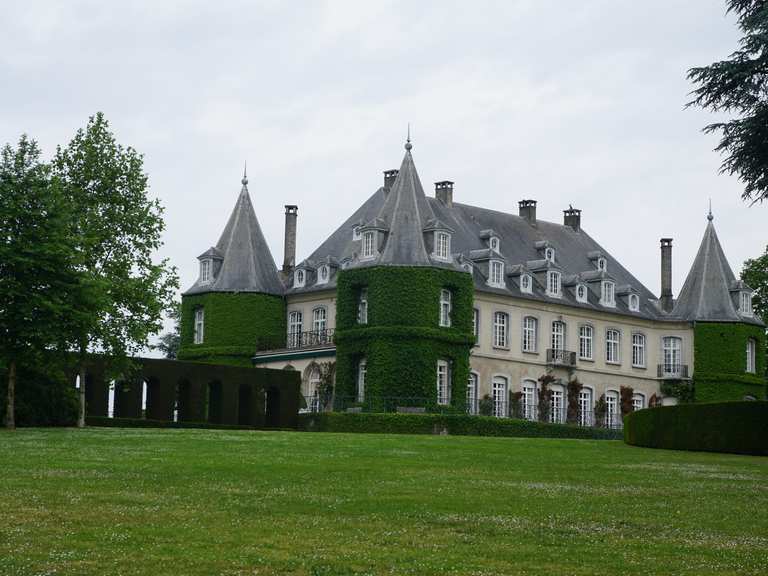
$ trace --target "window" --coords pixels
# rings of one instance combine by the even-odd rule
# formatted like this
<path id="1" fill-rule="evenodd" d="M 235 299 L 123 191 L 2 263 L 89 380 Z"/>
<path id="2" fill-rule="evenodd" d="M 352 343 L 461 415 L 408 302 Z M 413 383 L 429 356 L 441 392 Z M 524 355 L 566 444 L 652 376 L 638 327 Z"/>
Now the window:
<path id="1" fill-rule="evenodd" d="M 537 404 L 537 386 L 535 381 L 531 380 L 527 380 L 523 382 L 522 393 L 523 417 L 528 420 L 537 420 L 537 412 L 536 408 Z"/>
<path id="2" fill-rule="evenodd" d="M 303 313 L 300 311 L 293 311 L 289 313 L 288 332 L 288 348 L 296 348 L 301 346 L 303 325 Z"/>
<path id="3" fill-rule="evenodd" d="M 521 288 L 521 292 L 526 293 L 532 293 L 532 280 L 531 276 L 527 274 L 523 274 L 521 277 L 520 284 Z"/>
<path id="4" fill-rule="evenodd" d="M 358 324 L 368 324 L 368 300 L 367 298 L 368 294 L 367 287 L 360 288 L 358 303 L 358 309 L 357 320 Z"/>
<path id="5" fill-rule="evenodd" d="M 756 373 L 756 340 L 752 338 L 748 338 L 746 346 L 746 372 L 751 373 Z"/>
<path id="6" fill-rule="evenodd" d="M 479 340 L 479 309 L 475 308 L 473 310 L 473 332 L 475 344 L 477 344 Z"/>
<path id="7" fill-rule="evenodd" d="M 355 226 L 353 229 L 353 240 L 359 240 L 361 239 L 360 226 Z"/>
<path id="8" fill-rule="evenodd" d="M 618 330 L 612 329 L 606 330 L 606 362 L 616 364 L 620 363 L 620 334 Z"/>
<path id="9" fill-rule="evenodd" d="M 467 412 L 472 415 L 476 415 L 478 412 L 478 375 L 475 373 L 470 373 L 468 378 L 466 403 L 467 405 Z"/>
<path id="10" fill-rule="evenodd" d="M 194 336 L 194 344 L 199 344 L 203 343 L 204 339 L 204 309 L 200 307 L 195 309 Z"/>
<path id="11" fill-rule="evenodd" d="M 551 349 L 560 351 L 565 350 L 565 344 L 566 326 L 564 322 L 558 321 L 553 321 L 551 328 Z"/>
<path id="12" fill-rule="evenodd" d="M 553 386 L 550 390 L 550 409 L 549 420 L 553 423 L 560 423 L 564 422 L 564 389 L 560 386 Z"/>
<path id="13" fill-rule="evenodd" d="M 491 237 L 490 240 L 490 249 L 498 253 L 499 252 L 500 244 L 499 238 L 495 237 Z"/>
<path id="14" fill-rule="evenodd" d="M 605 399 L 606 403 L 605 418 L 605 426 L 608 428 L 617 428 L 620 422 L 618 412 L 618 393 L 615 391 L 607 391 Z"/>
<path id="15" fill-rule="evenodd" d="M 443 360 L 438 360 L 437 365 L 437 403 L 440 405 L 446 405 L 450 404 L 450 384 L 449 365 L 447 361 Z"/>
<path id="16" fill-rule="evenodd" d="M 600 303 L 604 306 L 615 307 L 615 286 L 614 282 L 610 281 L 603 281 L 601 287 L 601 301 Z"/>
<path id="17" fill-rule="evenodd" d="M 561 276 L 560 272 L 556 271 L 549 271 L 547 275 L 547 292 L 549 296 L 556 297 L 561 297 Z"/>
<path id="18" fill-rule="evenodd" d="M 508 348 L 508 314 L 503 312 L 495 312 L 494 316 L 493 337 L 493 346 L 497 348 Z"/>
<path id="19" fill-rule="evenodd" d="M 629 299 L 629 307 L 630 311 L 634 311 L 635 312 L 639 311 L 639 298 L 638 296 L 634 294 L 630 294 Z"/>
<path id="20" fill-rule="evenodd" d="M 211 281 L 211 260 L 206 259 L 200 262 L 200 283 L 207 283 Z"/>
<path id="21" fill-rule="evenodd" d="M 496 287 L 505 287 L 504 278 L 504 266 L 503 262 L 496 260 L 490 260 L 490 268 L 489 285 Z"/>
<path id="22" fill-rule="evenodd" d="M 576 298 L 578 302 L 584 303 L 588 303 L 588 292 L 586 286 L 582 284 L 578 284 L 576 292 Z"/>
<path id="23" fill-rule="evenodd" d="M 578 400 L 579 414 L 579 425 L 584 426 L 591 426 L 593 422 L 592 394 L 592 390 L 588 388 L 582 388 L 579 392 Z"/>
<path id="24" fill-rule="evenodd" d="M 443 232 L 435 232 L 435 257 L 446 260 L 449 259 L 450 251 L 450 234 Z"/>
<path id="25" fill-rule="evenodd" d="M 295 271 L 294 284 L 295 287 L 303 287 L 305 284 L 305 277 L 306 277 L 304 269 L 299 269 Z"/>
<path id="26" fill-rule="evenodd" d="M 525 352 L 537 352 L 537 345 L 538 335 L 537 337 L 538 320 L 534 317 L 528 316 L 523 318 L 522 350 Z"/>
<path id="27" fill-rule="evenodd" d="M 545 249 L 545 259 L 549 261 L 554 263 L 555 259 L 555 250 L 552 248 L 549 248 L 549 247 Z"/>
<path id="28" fill-rule="evenodd" d="M 357 388 L 357 402 L 364 402 L 365 398 L 365 388 L 367 369 L 367 362 L 365 358 L 364 358 L 359 361 L 358 367 Z"/>
<path id="29" fill-rule="evenodd" d="M 451 300 L 451 292 L 446 289 L 442 289 L 440 295 L 440 316 L 439 323 L 440 327 L 451 327 L 451 322 L 452 305 Z"/>
<path id="30" fill-rule="evenodd" d="M 363 234 L 363 243 L 362 258 L 370 258 L 374 257 L 376 253 L 375 236 L 375 231 L 368 231 Z"/>
<path id="31" fill-rule="evenodd" d="M 663 375 L 680 375 L 682 369 L 682 338 L 671 336 L 663 338 Z"/>
<path id="32" fill-rule="evenodd" d="M 310 373 L 309 379 L 308 394 L 309 398 L 307 404 L 311 412 L 320 412 L 320 404 L 319 389 L 321 381 L 320 371 L 318 367 L 314 366 Z"/>
<path id="33" fill-rule="evenodd" d="M 498 418 L 507 417 L 507 378 L 500 376 L 494 376 L 492 386 L 493 410 L 493 415 Z"/>
<path id="34" fill-rule="evenodd" d="M 319 268 L 318 275 L 318 283 L 323 284 L 327 283 L 329 276 L 329 270 L 327 266 L 324 265 Z"/>
<path id="35" fill-rule="evenodd" d="M 579 328 L 579 359 L 592 360 L 593 358 L 593 327 L 589 325 L 584 325 Z"/>
<path id="36" fill-rule="evenodd" d="M 645 396 L 641 393 L 635 393 L 632 397 L 632 403 L 633 411 L 641 410 L 645 408 Z"/>
<path id="37" fill-rule="evenodd" d="M 749 316 L 753 316 L 752 301 L 752 293 L 743 290 L 740 294 L 740 311 L 742 315 Z"/>
<path id="38" fill-rule="evenodd" d="M 607 261 L 604 257 L 600 257 L 597 261 L 597 266 L 598 270 L 602 271 L 606 271 L 607 269 Z"/>
<path id="39" fill-rule="evenodd" d="M 326 328 L 327 328 L 327 312 L 325 307 L 318 307 L 313 310 L 313 330 L 316 341 L 315 343 L 319 344 L 326 343 L 328 336 Z"/>
<path id="40" fill-rule="evenodd" d="M 643 368 L 646 366 L 646 337 L 642 334 L 636 333 L 632 335 L 632 366 Z"/>

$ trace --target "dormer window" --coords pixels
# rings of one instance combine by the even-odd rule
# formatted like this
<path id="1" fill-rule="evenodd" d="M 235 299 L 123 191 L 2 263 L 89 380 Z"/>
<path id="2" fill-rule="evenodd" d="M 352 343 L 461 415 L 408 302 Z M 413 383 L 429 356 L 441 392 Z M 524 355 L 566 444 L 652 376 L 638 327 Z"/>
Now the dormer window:
<path id="1" fill-rule="evenodd" d="M 579 284 L 576 289 L 576 298 L 578 302 L 583 303 L 588 303 L 588 292 L 587 287 L 583 284 Z"/>
<path id="2" fill-rule="evenodd" d="M 356 241 L 361 239 L 360 225 L 353 227 L 353 240 Z"/>
<path id="3" fill-rule="evenodd" d="M 375 231 L 368 231 L 363 234 L 363 241 L 362 258 L 373 258 L 376 253 L 376 246 Z"/>
<path id="4" fill-rule="evenodd" d="M 504 279 L 504 262 L 497 260 L 490 260 L 490 266 L 488 283 L 490 286 L 502 288 L 505 286 Z"/>
<path id="5" fill-rule="evenodd" d="M 212 281 L 212 262 L 209 258 L 200 262 L 200 283 L 208 283 Z"/>
<path id="6" fill-rule="evenodd" d="M 522 274 L 520 281 L 520 289 L 522 293 L 528 293 L 528 294 L 532 293 L 532 277 L 528 274 Z"/>
<path id="7" fill-rule="evenodd" d="M 629 307 L 630 311 L 636 312 L 639 311 L 639 297 L 635 294 L 630 294 L 629 299 Z"/>
<path id="8" fill-rule="evenodd" d="M 597 266 L 598 270 L 603 271 L 607 271 L 607 260 L 603 257 L 599 257 L 597 260 Z"/>
<path id="9" fill-rule="evenodd" d="M 448 260 L 450 255 L 450 236 L 448 233 L 439 231 L 435 232 L 434 247 L 435 245 L 434 253 L 435 257 L 444 260 Z"/>
<path id="10" fill-rule="evenodd" d="M 609 307 L 615 307 L 615 286 L 614 282 L 605 280 L 601 285 L 601 305 Z"/>
<path id="11" fill-rule="evenodd" d="M 328 266 L 324 265 L 319 268 L 318 273 L 318 277 L 317 284 L 324 284 L 328 282 L 329 276 L 329 270 Z"/>
<path id="12" fill-rule="evenodd" d="M 547 261 L 554 263 L 555 259 L 555 251 L 552 247 L 547 247 L 544 254 Z"/>
<path id="13" fill-rule="evenodd" d="M 305 271 L 303 269 L 299 269 L 295 271 L 294 280 L 294 287 L 304 287 L 305 283 L 306 275 Z"/>
<path id="14" fill-rule="evenodd" d="M 498 253 L 500 250 L 500 239 L 497 237 L 494 236 L 490 237 L 489 245 L 491 250 Z"/>
<path id="15" fill-rule="evenodd" d="M 740 294 L 740 311 L 742 315 L 747 316 L 753 316 L 752 299 L 752 293 L 747 291 L 742 291 Z"/>
<path id="16" fill-rule="evenodd" d="M 547 274 L 547 294 L 552 297 L 561 297 L 561 273 L 557 271 L 549 271 Z"/>

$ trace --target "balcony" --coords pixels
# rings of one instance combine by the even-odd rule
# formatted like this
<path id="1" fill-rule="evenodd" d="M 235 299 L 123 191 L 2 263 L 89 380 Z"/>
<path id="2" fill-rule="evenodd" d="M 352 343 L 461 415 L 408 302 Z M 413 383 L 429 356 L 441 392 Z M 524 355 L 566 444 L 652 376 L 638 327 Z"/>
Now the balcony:
<path id="1" fill-rule="evenodd" d="M 657 377 L 661 379 L 689 379 L 689 374 L 688 365 L 678 364 L 672 364 L 666 363 L 657 365 Z"/>
<path id="2" fill-rule="evenodd" d="M 576 353 L 571 351 L 556 349 L 547 349 L 546 354 L 546 361 L 548 366 L 572 368 L 576 366 Z"/>
<path id="3" fill-rule="evenodd" d="M 256 351 L 259 352 L 281 350 L 301 350 L 319 348 L 328 348 L 334 346 L 334 329 L 323 329 L 325 330 L 288 333 L 286 339 L 266 338 L 258 339 L 256 345 Z"/>

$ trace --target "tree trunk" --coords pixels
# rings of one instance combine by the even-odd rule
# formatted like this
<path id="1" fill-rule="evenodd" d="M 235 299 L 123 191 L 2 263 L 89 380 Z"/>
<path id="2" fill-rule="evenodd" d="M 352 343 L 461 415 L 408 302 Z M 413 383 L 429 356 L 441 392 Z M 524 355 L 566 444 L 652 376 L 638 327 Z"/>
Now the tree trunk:
<path id="1" fill-rule="evenodd" d="M 7 396 L 6 421 L 6 427 L 10 430 L 15 430 L 15 400 L 16 374 L 16 361 L 11 359 L 9 369 Z"/>
<path id="2" fill-rule="evenodd" d="M 86 376 L 85 363 L 81 360 L 79 374 L 79 412 L 77 425 L 80 429 L 85 427 L 86 402 L 85 389 Z"/>

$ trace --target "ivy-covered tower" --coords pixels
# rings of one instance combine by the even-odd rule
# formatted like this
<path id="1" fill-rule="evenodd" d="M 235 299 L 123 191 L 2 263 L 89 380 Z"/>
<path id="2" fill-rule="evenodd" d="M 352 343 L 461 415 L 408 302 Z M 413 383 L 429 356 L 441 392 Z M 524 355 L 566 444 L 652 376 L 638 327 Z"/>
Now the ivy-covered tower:
<path id="1" fill-rule="evenodd" d="M 337 357 L 336 396 L 353 397 L 373 408 L 379 403 L 413 406 L 417 400 L 426 399 L 427 407 L 465 410 L 470 348 L 473 343 L 473 279 L 451 250 L 452 229 L 436 218 L 426 198 L 413 161 L 409 138 L 400 170 L 387 173 L 391 179 L 384 189 L 386 197 L 377 215 L 359 227 L 360 251 L 338 275 L 336 333 Z"/>
<path id="2" fill-rule="evenodd" d="M 274 342 L 286 338 L 284 288 L 275 263 L 260 227 L 249 195 L 247 175 L 243 175 L 242 188 L 233 211 L 216 245 L 199 256 L 200 272 L 196 283 L 182 295 L 181 344 L 179 359 L 217 363 L 250 366 L 258 338 L 268 338 Z"/>
<path id="3" fill-rule="evenodd" d="M 762 399 L 766 398 L 765 362 L 765 324 L 752 311 L 752 289 L 734 276 L 717 236 L 710 211 L 704 236 L 693 264 L 672 312 L 672 316 L 691 321 L 694 327 L 694 398 L 696 402 Z"/>

